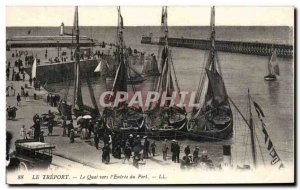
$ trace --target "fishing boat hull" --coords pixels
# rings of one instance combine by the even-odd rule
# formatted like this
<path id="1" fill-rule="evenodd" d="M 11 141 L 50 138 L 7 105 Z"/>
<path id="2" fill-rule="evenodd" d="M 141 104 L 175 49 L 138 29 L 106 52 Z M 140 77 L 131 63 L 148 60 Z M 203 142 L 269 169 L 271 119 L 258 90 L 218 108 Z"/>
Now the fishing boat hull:
<path id="1" fill-rule="evenodd" d="M 125 114 L 124 112 L 120 110 L 115 110 L 108 109 L 104 110 L 103 115 L 105 115 L 106 120 L 106 124 L 109 129 L 116 132 L 131 133 L 144 133 L 146 129 L 145 126 L 145 120 L 142 114 L 138 112 L 129 114 Z"/>
<path id="2" fill-rule="evenodd" d="M 227 140 L 231 138 L 233 134 L 233 123 L 232 116 L 230 120 L 231 121 L 223 125 L 215 126 L 213 127 L 217 129 L 208 130 L 198 131 L 188 130 L 187 134 L 189 139 L 196 141 L 203 142 L 201 141 L 211 142 Z M 188 126 L 192 125 L 191 123 L 194 121 L 190 120 L 189 121 Z M 216 128 L 220 128 L 218 129 Z"/>
<path id="3" fill-rule="evenodd" d="M 147 132 L 147 136 L 154 139 L 184 139 L 188 136 L 186 134 L 187 130 L 187 126 L 188 120 L 187 120 L 185 111 L 179 108 L 175 109 L 167 110 L 164 111 L 165 113 L 159 113 L 163 111 L 162 110 L 161 110 L 157 107 L 151 110 L 147 111 L 146 110 L 145 116 L 146 114 Z M 169 115 L 168 119 L 163 119 L 166 113 L 169 113 L 166 115 Z"/>
<path id="4" fill-rule="evenodd" d="M 143 78 L 139 78 L 135 79 L 127 79 L 127 85 L 138 84 L 139 84 L 145 81 L 147 79 Z M 110 82 L 114 80 L 114 78 L 112 77 L 106 77 L 106 81 L 110 81 Z"/>
<path id="5" fill-rule="evenodd" d="M 143 73 L 142 76 L 160 76 L 160 73 L 158 72 L 150 72 L 146 73 Z"/>
<path id="6" fill-rule="evenodd" d="M 188 138 L 187 133 L 187 120 L 186 118 L 182 120 L 169 125 L 167 128 L 154 129 L 149 127 L 147 127 L 147 136 L 152 139 L 158 140 L 167 139 L 184 139 Z"/>
<path id="7" fill-rule="evenodd" d="M 147 79 L 143 78 L 140 78 L 136 79 L 129 79 L 127 80 L 127 84 L 138 84 L 143 82 Z"/>
<path id="8" fill-rule="evenodd" d="M 276 80 L 276 76 L 274 75 L 268 75 L 264 77 L 264 80 L 269 81 L 275 81 Z"/>

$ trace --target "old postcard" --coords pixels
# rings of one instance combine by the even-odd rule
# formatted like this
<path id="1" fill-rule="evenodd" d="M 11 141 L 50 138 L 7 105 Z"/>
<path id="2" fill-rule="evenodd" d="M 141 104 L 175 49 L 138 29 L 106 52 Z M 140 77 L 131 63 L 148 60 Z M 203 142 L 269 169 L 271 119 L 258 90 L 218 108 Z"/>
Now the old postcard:
<path id="1" fill-rule="evenodd" d="M 295 183 L 295 129 L 294 116 L 295 99 L 294 32 L 294 7 L 162 6 L 75 6 L 6 6 L 6 160 L 6 183 L 13 184 L 217 184 Z"/>

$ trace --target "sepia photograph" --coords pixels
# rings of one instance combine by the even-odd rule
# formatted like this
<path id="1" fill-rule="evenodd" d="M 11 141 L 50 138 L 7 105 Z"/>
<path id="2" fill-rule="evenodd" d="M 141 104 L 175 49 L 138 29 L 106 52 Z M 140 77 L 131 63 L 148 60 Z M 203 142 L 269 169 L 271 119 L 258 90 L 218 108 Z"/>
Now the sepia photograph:
<path id="1" fill-rule="evenodd" d="M 145 184 L 151 185 L 176 184 L 295 184 L 295 77 L 295 8 L 291 6 L 114 6 L 21 6 L 6 6 L 6 59 L 6 183 L 10 185 L 31 184 L 57 185 L 80 184 L 106 185 Z"/>

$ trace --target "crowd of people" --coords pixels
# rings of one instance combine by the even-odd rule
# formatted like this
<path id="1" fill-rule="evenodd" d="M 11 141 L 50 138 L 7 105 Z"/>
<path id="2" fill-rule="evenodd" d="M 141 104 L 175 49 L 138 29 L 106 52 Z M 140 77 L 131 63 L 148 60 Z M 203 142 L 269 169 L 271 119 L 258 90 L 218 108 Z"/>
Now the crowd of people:
<path id="1" fill-rule="evenodd" d="M 162 153 L 163 161 L 168 161 L 169 150 L 171 153 L 171 160 L 175 163 L 181 163 L 181 166 L 191 165 L 201 160 L 199 157 L 199 147 L 195 147 L 193 153 L 188 145 L 184 149 L 184 155 L 180 160 L 181 146 L 175 139 L 170 142 L 166 139 L 158 146 L 156 140 L 150 140 L 146 135 L 126 133 L 127 134 L 112 131 L 108 128 L 104 119 L 84 119 L 79 122 L 77 120 L 77 128 L 75 129 L 73 120 L 65 118 L 63 115 L 61 118 L 61 123 L 57 124 L 54 119 L 56 116 L 50 111 L 46 114 L 40 115 L 36 113 L 33 117 L 33 125 L 27 129 L 25 125 L 22 125 L 20 132 L 20 137 L 23 139 L 35 139 L 36 141 L 45 142 L 45 132 L 41 129 L 41 125 L 47 126 L 48 132 L 47 136 L 52 137 L 54 125 L 62 127 L 62 137 L 68 137 L 70 143 L 75 143 L 76 137 L 80 137 L 83 139 L 88 139 L 93 138 L 94 147 L 98 150 L 102 149 L 102 163 L 109 164 L 112 156 L 117 159 L 120 159 L 124 163 L 132 162 L 135 167 L 139 167 L 140 164 L 144 163 L 144 159 L 152 158 Z M 20 58 L 15 62 L 15 66 L 19 69 L 19 73 L 11 72 L 11 67 L 9 62 L 7 69 L 7 79 L 18 80 L 20 75 L 25 82 L 25 73 L 22 69 L 23 63 Z M 17 106 L 21 106 L 22 97 L 28 98 L 29 94 L 22 85 L 21 88 L 20 93 L 16 93 L 12 82 L 8 87 L 7 91 L 13 92 L 14 96 L 17 94 Z M 61 97 L 57 94 L 53 94 L 49 93 L 46 98 L 47 104 L 52 107 L 57 107 Z M 9 114 L 9 118 L 15 118 L 16 108 L 8 106 L 7 111 Z M 26 55 L 25 58 L 25 65 L 33 63 L 34 57 Z M 37 79 L 29 77 L 29 82 L 31 87 L 34 82 L 34 87 L 36 88 Z M 129 53 L 138 53 L 137 50 L 128 49 Z M 96 56 L 101 56 L 100 51 L 96 51 Z M 17 53 L 14 56 L 20 57 L 20 52 Z M 103 146 L 100 148 L 100 142 L 103 141 Z M 156 151 L 159 146 L 160 150 Z"/>
<path id="2" fill-rule="evenodd" d="M 57 107 L 59 102 L 60 102 L 60 96 L 61 95 L 57 94 L 48 93 L 46 100 L 47 101 L 47 105 L 50 105 L 52 107 Z"/>

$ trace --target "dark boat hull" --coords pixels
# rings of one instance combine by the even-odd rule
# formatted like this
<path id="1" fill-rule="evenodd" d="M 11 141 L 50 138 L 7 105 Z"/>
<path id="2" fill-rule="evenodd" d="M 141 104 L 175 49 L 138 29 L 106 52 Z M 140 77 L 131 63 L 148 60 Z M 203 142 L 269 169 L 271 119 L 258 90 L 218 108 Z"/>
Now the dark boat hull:
<path id="1" fill-rule="evenodd" d="M 276 80 L 276 76 L 274 75 L 268 75 L 264 77 L 264 80 L 269 81 L 275 81 Z"/>
<path id="2" fill-rule="evenodd" d="M 127 79 L 127 85 L 138 84 L 139 84 L 143 82 L 147 79 L 144 78 L 140 78 L 136 79 Z M 114 78 L 112 77 L 106 77 L 106 81 L 114 81 Z"/>
<path id="3" fill-rule="evenodd" d="M 183 139 L 187 138 L 186 131 L 187 133 L 187 125 L 188 121 L 185 113 L 176 113 L 182 115 L 182 118 L 175 120 L 177 121 L 171 122 L 169 119 L 168 121 L 164 120 L 156 120 L 157 118 L 161 118 L 161 115 L 156 115 L 160 112 L 159 111 L 157 107 L 153 109 L 152 110 L 146 111 L 147 119 L 147 133 L 150 138 L 159 140 L 162 139 Z M 163 125 L 162 127 L 157 127 L 158 124 L 158 126 Z"/>
<path id="4" fill-rule="evenodd" d="M 127 84 L 138 84 L 143 82 L 147 79 L 143 78 L 140 78 L 136 79 L 129 79 L 127 80 Z"/>
<path id="5" fill-rule="evenodd" d="M 231 138 L 233 134 L 233 122 L 231 118 L 231 121 L 221 130 L 203 131 L 199 132 L 193 131 L 188 131 L 188 138 L 195 141 L 208 141 L 213 142 L 218 141 L 227 140 Z"/>
<path id="6" fill-rule="evenodd" d="M 148 72 L 150 73 L 144 73 L 141 75 L 146 76 L 160 76 L 160 73 L 158 72 L 152 72 L 154 73 Z"/>
<path id="7" fill-rule="evenodd" d="M 184 139 L 188 138 L 187 131 L 187 120 L 186 118 L 182 120 L 174 123 L 171 125 L 169 126 L 173 128 L 174 129 L 151 129 L 147 128 L 147 135 L 148 137 L 156 140 L 171 139 Z"/>
<path id="8" fill-rule="evenodd" d="M 145 126 L 145 120 L 143 116 L 137 117 L 134 118 L 134 117 L 127 116 L 122 118 L 121 121 L 122 122 L 116 122 L 116 120 L 114 117 L 114 110 L 110 110 L 108 109 L 103 112 L 104 116 L 105 114 L 107 127 L 113 131 L 119 132 L 130 133 L 144 133 L 146 129 Z M 119 114 L 121 113 L 116 113 Z M 139 114 L 141 113 L 136 113 Z"/>

